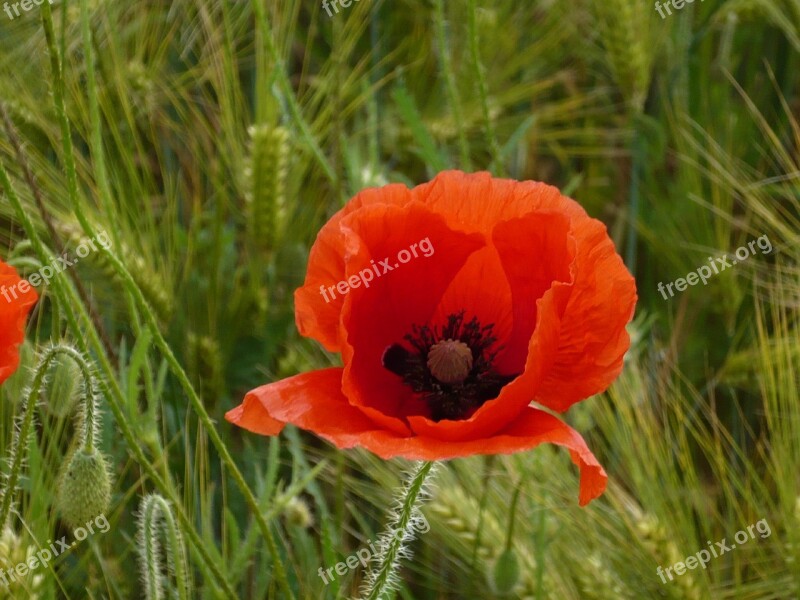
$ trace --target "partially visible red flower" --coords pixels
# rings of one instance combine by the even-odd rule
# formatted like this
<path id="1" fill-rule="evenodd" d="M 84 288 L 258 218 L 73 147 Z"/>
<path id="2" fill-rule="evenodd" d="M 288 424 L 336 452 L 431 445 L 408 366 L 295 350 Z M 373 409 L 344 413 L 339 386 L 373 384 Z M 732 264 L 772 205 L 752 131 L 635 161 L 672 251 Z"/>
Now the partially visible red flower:
<path id="1" fill-rule="evenodd" d="M 32 306 L 36 303 L 38 296 L 36 292 L 28 282 L 20 279 L 14 268 L 0 260 L 0 385 L 17 370 L 19 362 L 18 346 L 22 343 L 24 338 L 26 318 Z"/>
<path id="2" fill-rule="evenodd" d="M 260 435 L 277 435 L 288 422 L 315 433 L 341 448 L 361 446 L 381 456 L 428 460 L 527 450 L 547 441 L 568 448 L 581 473 L 580 505 L 602 494 L 608 477 L 579 434 L 548 412 L 531 406 L 532 400 L 556 413 L 607 388 L 620 372 L 629 341 L 625 328 L 632 316 L 636 298 L 635 285 L 601 222 L 589 217 L 579 205 L 546 184 L 495 179 L 486 173 L 472 174 L 451 171 L 411 190 L 400 184 L 360 192 L 322 228 L 311 251 L 305 285 L 295 292 L 297 325 L 301 333 L 342 354 L 344 367 L 308 372 L 252 390 L 241 405 L 227 413 L 226 419 Z M 398 261 L 398 252 L 427 239 L 431 255 Z M 371 269 L 377 276 L 368 284 L 361 274 Z"/>

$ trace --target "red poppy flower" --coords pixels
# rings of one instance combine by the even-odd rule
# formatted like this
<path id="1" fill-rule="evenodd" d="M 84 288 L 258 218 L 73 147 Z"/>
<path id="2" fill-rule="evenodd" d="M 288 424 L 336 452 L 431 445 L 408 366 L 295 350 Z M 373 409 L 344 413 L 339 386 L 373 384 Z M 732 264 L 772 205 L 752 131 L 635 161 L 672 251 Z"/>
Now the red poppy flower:
<path id="1" fill-rule="evenodd" d="M 580 470 L 580 505 L 602 494 L 608 478 L 580 435 L 549 412 L 530 406 L 533 401 L 557 413 L 607 388 L 620 372 L 629 341 L 625 327 L 632 316 L 636 298 L 635 285 L 601 222 L 589 217 L 577 203 L 546 184 L 495 179 L 486 173 L 472 174 L 451 171 L 411 190 L 396 184 L 359 193 L 322 228 L 311 251 L 305 284 L 295 292 L 297 326 L 304 336 L 315 338 L 330 351 L 342 353 L 344 367 L 309 372 L 254 389 L 225 418 L 241 427 L 265 435 L 277 435 L 287 422 L 311 431 L 342 448 L 361 446 L 380 456 L 427 460 L 527 450 L 547 441 L 567 448 Z"/>
<path id="2" fill-rule="evenodd" d="M 0 261 L 0 385 L 17 370 L 19 362 L 18 346 L 24 340 L 25 324 L 26 318 L 32 306 L 36 303 L 38 296 L 36 292 L 28 282 L 20 279 L 14 268 Z"/>

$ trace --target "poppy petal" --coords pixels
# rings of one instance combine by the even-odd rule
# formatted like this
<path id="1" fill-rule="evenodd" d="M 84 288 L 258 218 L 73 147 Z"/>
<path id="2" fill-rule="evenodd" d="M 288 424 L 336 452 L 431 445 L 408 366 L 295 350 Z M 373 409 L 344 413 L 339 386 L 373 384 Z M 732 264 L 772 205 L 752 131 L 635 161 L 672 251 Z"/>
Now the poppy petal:
<path id="1" fill-rule="evenodd" d="M 0 384 L 15 372 L 19 364 L 18 346 L 24 341 L 26 318 L 38 298 L 36 291 L 28 282 L 21 279 L 14 268 L 4 262 L 0 261 L 0 316 Z"/>
<path id="2" fill-rule="evenodd" d="M 512 301 L 511 290 L 506 278 L 502 263 L 495 249 L 491 246 L 487 246 L 469 256 L 463 267 L 453 279 L 439 303 L 432 319 L 432 323 L 445 324 L 449 316 L 464 311 L 466 320 L 476 317 L 482 326 L 493 325 L 492 334 L 497 340 L 495 349 L 505 345 L 511 336 L 513 327 Z"/>
<path id="3" fill-rule="evenodd" d="M 409 421 L 414 432 L 419 435 L 450 442 L 490 436 L 515 421 L 534 399 L 540 383 L 552 364 L 553 359 L 551 349 L 558 339 L 561 313 L 569 297 L 569 286 L 556 283 L 537 303 L 537 320 L 535 334 L 530 339 L 527 354 L 527 360 L 523 373 L 505 386 L 498 397 L 483 404 L 470 418 L 462 420 L 444 420 L 436 422 L 421 416 L 409 416 Z"/>
<path id="4" fill-rule="evenodd" d="M 411 189 L 401 184 L 392 184 L 379 188 L 369 188 L 356 195 L 322 227 L 310 252 L 305 284 L 295 292 L 296 317 L 298 329 L 302 335 L 316 339 L 330 352 L 340 352 L 337 326 L 342 303 L 339 299 L 326 303 L 319 293 L 320 285 L 330 285 L 345 278 L 344 241 L 340 228 L 342 219 L 365 207 L 377 204 L 404 206 L 413 201 L 421 202 L 432 211 L 443 216 L 452 229 L 468 232 L 481 232 L 488 236 L 497 222 L 523 216 L 535 210 L 550 210 L 562 212 L 571 217 L 585 217 L 586 213 L 578 203 L 561 195 L 557 188 L 538 182 L 494 178 L 487 172 L 470 174 L 459 171 L 446 171 L 439 174 L 431 181 Z"/>
<path id="5" fill-rule="evenodd" d="M 240 406 L 226 413 L 226 419 L 251 431 L 267 435 L 276 435 L 284 424 L 290 424 L 315 433 L 341 448 L 348 448 L 358 445 L 362 436 L 371 433 L 378 436 L 395 437 L 394 433 L 387 431 L 363 414 L 360 409 L 351 405 L 341 390 L 343 368 L 329 368 L 304 373 L 256 388 L 248 393 Z"/>
<path id="6" fill-rule="evenodd" d="M 310 252 L 306 277 L 304 285 L 295 292 L 296 322 L 301 335 L 316 339 L 330 352 L 340 352 L 339 329 L 339 319 L 343 301 L 342 297 L 338 296 L 327 302 L 320 293 L 320 286 L 331 286 L 345 279 L 345 238 L 340 227 L 343 219 L 365 207 L 375 205 L 404 205 L 412 200 L 411 191 L 403 184 L 392 184 L 381 188 L 370 188 L 359 193 L 328 221 L 320 231 Z"/>
<path id="7" fill-rule="evenodd" d="M 532 336 L 536 335 L 537 311 L 536 303 L 556 282 L 571 283 L 572 277 L 570 266 L 575 256 L 575 244 L 570 235 L 570 221 L 565 215 L 556 213 L 530 213 L 523 217 L 499 223 L 492 232 L 493 243 L 499 255 L 511 289 L 514 320 L 513 338 L 508 341 L 504 354 L 498 357 L 498 368 L 503 372 L 520 372 L 527 361 L 528 347 Z"/>
<path id="8" fill-rule="evenodd" d="M 537 394 L 536 401 L 558 412 L 566 411 L 572 404 L 605 390 L 621 372 L 625 353 L 631 344 L 625 327 L 632 317 L 637 298 L 635 282 L 618 254 L 602 223 L 591 218 L 574 226 L 573 231 L 578 247 L 573 265 L 575 282 L 563 314 L 553 365 Z"/>
<path id="9" fill-rule="evenodd" d="M 578 203 L 562 195 L 557 188 L 540 182 L 493 178 L 489 172 L 467 173 L 456 171 L 446 171 L 437 175 L 431 182 L 415 187 L 412 192 L 414 198 L 422 202 L 432 210 L 446 217 L 451 227 L 472 232 L 483 232 L 488 237 L 497 223 L 524 216 L 532 212 L 560 212 L 571 218 L 585 216 L 585 211 Z"/>
<path id="10" fill-rule="evenodd" d="M 580 468 L 580 486 L 579 501 L 582 506 L 602 494 L 606 485 L 607 475 L 578 433 L 557 418 L 539 409 L 530 408 L 516 418 L 511 425 L 491 437 L 466 441 L 445 442 L 422 436 L 405 437 L 384 429 L 362 414 L 359 409 L 350 405 L 340 390 L 342 368 L 332 368 L 306 373 L 260 387 L 248 393 L 242 405 L 225 415 L 228 420 L 258 433 L 263 424 L 258 422 L 265 417 L 284 423 L 291 423 L 329 441 L 342 449 L 362 447 L 385 459 L 401 457 L 411 460 L 441 460 L 481 454 L 509 454 L 532 449 L 543 443 L 552 443 L 569 449 L 572 461 Z"/>
<path id="11" fill-rule="evenodd" d="M 247 394 L 242 404 L 224 414 L 226 420 L 253 433 L 266 436 L 272 436 L 279 435 L 284 428 L 285 423 L 272 418 L 258 398 L 261 393 L 267 394 L 272 393 L 268 388 L 273 384 L 267 384 Z M 278 383 L 284 383 L 290 380 L 286 379 Z"/>
<path id="12" fill-rule="evenodd" d="M 357 406 L 375 408 L 384 416 L 370 412 L 372 416 L 401 434 L 411 433 L 406 424 L 399 418 L 408 414 L 414 400 L 410 388 L 404 385 L 401 378 L 384 367 L 381 360 L 386 349 L 394 344 L 402 342 L 413 326 L 428 323 L 447 287 L 472 253 L 484 246 L 481 234 L 467 234 L 449 229 L 441 216 L 432 213 L 425 207 L 415 202 L 404 207 L 377 205 L 366 207 L 344 219 L 342 226 L 347 233 L 346 277 L 354 277 L 364 268 L 369 269 L 373 260 L 383 262 L 382 257 L 393 257 L 379 269 L 390 268 L 391 272 L 383 272 L 371 282 L 369 288 L 360 285 L 351 289 L 345 301 L 342 317 L 342 354 L 344 365 L 343 393 Z M 427 239 L 432 250 L 429 256 L 421 254 L 401 265 L 394 261 L 400 251 L 423 239 Z"/>

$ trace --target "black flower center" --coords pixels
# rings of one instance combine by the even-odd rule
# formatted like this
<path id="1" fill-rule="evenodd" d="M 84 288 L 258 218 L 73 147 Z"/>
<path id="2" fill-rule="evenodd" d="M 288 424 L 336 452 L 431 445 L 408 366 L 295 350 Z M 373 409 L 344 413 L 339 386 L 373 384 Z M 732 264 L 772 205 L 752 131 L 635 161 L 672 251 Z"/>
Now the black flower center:
<path id="1" fill-rule="evenodd" d="M 443 328 L 413 325 L 411 333 L 404 336 L 411 350 L 398 343 L 388 346 L 382 355 L 382 363 L 385 368 L 403 378 L 403 383 L 408 386 L 425 401 L 429 408 L 434 421 L 445 419 L 455 420 L 467 418 L 485 402 L 496 397 L 504 386 L 518 375 L 505 376 L 497 373 L 492 366 L 500 347 L 493 348 L 497 340 L 493 333 L 493 323 L 482 327 L 476 317 L 465 323 L 463 311 L 449 315 Z"/>

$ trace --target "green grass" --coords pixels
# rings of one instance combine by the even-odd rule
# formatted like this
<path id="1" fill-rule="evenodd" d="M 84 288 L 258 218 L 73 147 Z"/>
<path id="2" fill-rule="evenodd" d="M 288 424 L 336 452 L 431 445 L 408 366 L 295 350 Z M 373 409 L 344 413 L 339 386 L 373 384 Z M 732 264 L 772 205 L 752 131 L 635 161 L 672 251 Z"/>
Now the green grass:
<path id="1" fill-rule="evenodd" d="M 96 442 L 114 475 L 108 532 L 96 534 L 7 591 L 0 584 L 0 598 L 140 598 L 147 580 L 139 561 L 142 503 L 159 509 L 147 527 L 185 548 L 185 578 L 164 555 L 149 576 L 177 598 L 180 577 L 190 598 L 340 598 L 356 596 L 365 573 L 359 567 L 326 587 L 317 574 L 375 540 L 387 523 L 386 508 L 410 463 L 381 460 L 359 450 L 342 452 L 291 427 L 276 440 L 249 435 L 222 418 L 253 386 L 339 361 L 296 333 L 291 293 L 303 280 L 308 251 L 321 225 L 359 189 L 388 182 L 419 183 L 448 167 L 554 183 L 605 223 L 637 281 L 639 299 L 625 371 L 610 389 L 566 414 L 610 473 L 609 491 L 586 508 L 577 507 L 577 474 L 565 452 L 546 447 L 510 457 L 460 459 L 441 465 L 423 510 L 432 528 L 413 542 L 414 558 L 403 562 L 397 599 L 494 598 L 490 573 L 508 543 L 521 566 L 514 597 L 782 599 L 800 596 L 800 338 L 798 331 L 800 296 L 800 4 L 795 0 L 698 1 L 662 20 L 650 5 L 632 0 L 560 2 L 363 0 L 329 18 L 319 3 L 295 0 L 135 2 L 80 0 L 55 5 L 48 45 L 48 3 L 10 20 L 0 16 L 0 162 L 10 177 L 0 199 L 0 255 L 28 276 L 51 256 L 105 230 L 114 243 L 51 283 L 30 320 L 22 367 L 0 390 L 0 445 L 6 458 L 38 355 L 49 343 L 72 344 L 92 360 L 100 387 L 101 431 Z M 26 555 L 71 532 L 55 508 L 60 469 L 84 423 L 65 407 L 64 381 L 42 392 L 6 532 L 0 532 L 0 567 L 25 560 Z M 656 289 L 764 234 L 774 247 L 665 302 Z M 666 567 L 764 518 L 772 531 L 664 585 L 655 568 Z M 508 503 L 518 489 L 520 499 L 512 517 Z M 63 65 L 63 86 L 52 65 Z"/>

